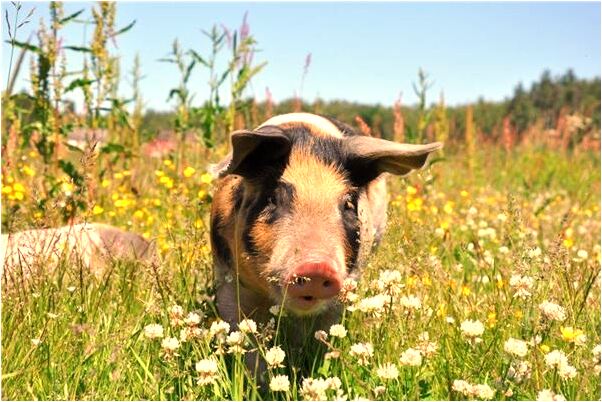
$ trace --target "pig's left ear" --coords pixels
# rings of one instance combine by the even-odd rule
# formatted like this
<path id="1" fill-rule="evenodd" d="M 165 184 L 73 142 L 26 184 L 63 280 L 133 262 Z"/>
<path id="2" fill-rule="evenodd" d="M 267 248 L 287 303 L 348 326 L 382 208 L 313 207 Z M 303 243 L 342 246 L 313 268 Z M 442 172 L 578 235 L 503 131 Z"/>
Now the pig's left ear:
<path id="1" fill-rule="evenodd" d="M 427 158 L 430 153 L 442 148 L 443 144 L 438 142 L 423 145 L 409 144 L 403 144 L 367 136 L 355 136 L 351 137 L 347 137 L 344 141 L 348 162 L 348 168 L 351 173 L 354 180 L 362 184 L 365 184 L 386 172 L 398 175 L 404 175 L 415 169 L 419 169 L 425 165 Z"/>
<path id="2" fill-rule="evenodd" d="M 281 164 L 285 156 L 289 154 L 291 146 L 290 139 L 285 135 L 279 127 L 273 126 L 265 126 L 253 131 L 245 130 L 241 130 L 231 133 L 230 138 L 232 151 L 221 161 L 210 168 L 211 173 L 217 178 L 223 177 L 229 174 L 237 174 L 245 177 L 254 176 L 271 169 L 277 169 Z"/>

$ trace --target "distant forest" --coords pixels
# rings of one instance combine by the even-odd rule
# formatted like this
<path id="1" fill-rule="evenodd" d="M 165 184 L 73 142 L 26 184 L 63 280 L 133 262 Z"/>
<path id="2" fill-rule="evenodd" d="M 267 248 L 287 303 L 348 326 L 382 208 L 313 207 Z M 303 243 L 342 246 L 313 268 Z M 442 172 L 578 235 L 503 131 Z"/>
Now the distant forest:
<path id="1" fill-rule="evenodd" d="M 411 139 L 413 130 L 420 126 L 420 119 L 426 119 L 426 131 L 437 123 L 437 119 L 443 119 L 448 123 L 450 140 L 464 137 L 467 107 L 472 105 L 474 122 L 478 135 L 482 137 L 500 137 L 504 118 L 508 117 L 515 131 L 521 136 L 533 125 L 537 123 L 544 129 L 555 128 L 560 115 L 578 115 L 588 118 L 588 131 L 600 131 L 601 83 L 599 77 L 592 79 L 578 79 L 571 69 L 564 74 L 553 78 L 549 71 L 544 71 L 539 80 L 526 89 L 521 83 L 515 87 L 511 98 L 500 102 L 490 102 L 480 99 L 471 105 L 445 107 L 443 98 L 429 105 L 399 106 L 405 126 L 406 138 Z M 300 102 L 295 99 L 290 99 L 271 105 L 264 101 L 257 103 L 248 98 L 241 109 L 246 116 L 245 121 L 252 124 L 260 124 L 267 116 L 299 110 L 331 116 L 351 124 L 356 124 L 356 116 L 360 117 L 372 131 L 374 135 L 393 138 L 395 105 L 369 105 L 341 100 L 327 102 L 318 99 L 312 103 Z M 144 115 L 141 127 L 145 137 L 153 137 L 157 132 L 173 129 L 175 116 L 173 112 L 157 112 L 149 109 Z M 419 97 L 422 91 L 419 84 L 415 89 Z M 428 97 L 437 98 L 436 94 L 427 93 Z M 423 91 L 427 92 L 426 83 Z"/>

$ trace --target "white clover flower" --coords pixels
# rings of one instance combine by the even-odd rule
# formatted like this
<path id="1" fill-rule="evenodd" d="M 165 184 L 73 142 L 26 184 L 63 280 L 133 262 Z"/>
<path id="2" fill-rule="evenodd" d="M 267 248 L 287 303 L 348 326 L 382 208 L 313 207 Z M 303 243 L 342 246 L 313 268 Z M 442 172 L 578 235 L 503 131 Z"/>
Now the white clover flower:
<path id="1" fill-rule="evenodd" d="M 190 312 L 184 319 L 184 323 L 189 326 L 198 326 L 201 320 L 201 316 L 198 314 L 194 312 Z"/>
<path id="2" fill-rule="evenodd" d="M 279 316 L 286 317 L 287 316 L 286 312 L 287 311 L 282 308 L 281 309 L 281 305 L 274 305 L 269 308 L 269 312 L 273 315 L 275 316 Z"/>
<path id="3" fill-rule="evenodd" d="M 484 333 L 484 325 L 478 320 L 466 320 L 461 323 L 460 328 L 462 332 L 465 336 L 474 338 L 480 336 Z"/>
<path id="4" fill-rule="evenodd" d="M 35 338 L 31 339 L 31 342 L 34 347 L 40 346 L 39 345 L 43 342 L 38 338 Z"/>
<path id="5" fill-rule="evenodd" d="M 74 286 L 70 286 L 66 288 L 68 292 L 73 293 L 76 289 L 76 287 Z"/>
<path id="6" fill-rule="evenodd" d="M 500 254 L 508 254 L 510 250 L 509 249 L 508 247 L 504 246 L 500 246 L 498 250 Z"/>
<path id="7" fill-rule="evenodd" d="M 265 355 L 265 359 L 269 367 L 272 368 L 283 367 L 282 364 L 285 358 L 285 352 L 278 346 L 274 346 L 267 351 Z"/>
<path id="8" fill-rule="evenodd" d="M 407 366 L 420 366 L 422 363 L 422 354 L 420 350 L 412 348 L 408 348 L 408 349 L 404 351 L 401 355 L 400 359 L 399 359 L 401 364 Z"/>
<path id="9" fill-rule="evenodd" d="M 168 310 L 171 325 L 174 326 L 178 326 L 182 324 L 183 323 L 184 311 L 182 307 L 178 305 L 172 305 Z"/>
<path id="10" fill-rule="evenodd" d="M 217 321 L 212 322 L 209 332 L 210 336 L 213 337 L 222 334 L 227 334 L 230 330 L 230 325 L 226 322 L 221 320 L 217 320 Z"/>
<path id="11" fill-rule="evenodd" d="M 535 247 L 535 248 L 529 250 L 528 253 L 529 258 L 533 259 L 538 257 L 542 255 L 542 251 L 539 247 Z"/>
<path id="12" fill-rule="evenodd" d="M 520 357 L 525 357 L 528 352 L 528 346 L 527 342 L 517 339 L 513 338 L 509 338 L 504 344 L 504 351 L 510 354 Z"/>
<path id="13" fill-rule="evenodd" d="M 354 292 L 357 288 L 357 280 L 350 278 L 344 280 L 341 290 L 339 292 L 339 299 L 344 303 L 355 303 L 360 297 Z"/>
<path id="14" fill-rule="evenodd" d="M 161 346 L 166 352 L 170 353 L 175 351 L 176 350 L 180 347 L 180 343 L 178 339 L 173 337 L 167 337 L 162 340 Z"/>
<path id="15" fill-rule="evenodd" d="M 253 333 L 253 334 L 257 332 L 257 324 L 251 319 L 243 319 L 238 325 L 239 330 L 243 333 Z"/>
<path id="16" fill-rule="evenodd" d="M 391 363 L 387 363 L 378 367 L 376 372 L 378 377 L 385 380 L 395 379 L 398 377 L 399 373 L 397 366 Z"/>
<path id="17" fill-rule="evenodd" d="M 452 390 L 459 393 L 463 394 L 467 396 L 472 394 L 472 385 L 466 381 L 464 380 L 454 380 L 452 386 Z"/>
<path id="18" fill-rule="evenodd" d="M 409 295 L 407 296 L 402 296 L 400 299 L 400 303 L 405 309 L 410 310 L 419 310 L 422 306 L 421 302 L 419 298 L 413 295 Z"/>
<path id="19" fill-rule="evenodd" d="M 548 389 L 544 389 L 538 392 L 537 401 L 564 401 L 566 400 L 564 396 L 560 394 L 556 394 L 552 391 Z"/>
<path id="20" fill-rule="evenodd" d="M 271 378 L 269 386 L 271 391 L 276 392 L 286 392 L 288 391 L 290 387 L 290 383 L 289 379 L 287 375 L 277 375 Z"/>
<path id="21" fill-rule="evenodd" d="M 382 294 L 379 294 L 374 296 L 365 298 L 356 303 L 355 308 L 360 311 L 366 313 L 372 313 L 378 316 L 378 315 L 382 313 L 384 309 L 390 302 L 390 297 Z"/>
<path id="22" fill-rule="evenodd" d="M 558 369 L 558 373 L 562 379 L 572 379 L 576 377 L 577 373 L 577 371 L 575 367 L 569 364 L 560 367 L 559 371 Z"/>
<path id="23" fill-rule="evenodd" d="M 373 348 L 372 344 L 368 343 L 357 343 L 352 345 L 350 349 L 350 355 L 357 358 L 360 365 L 365 365 L 369 364 L 369 360 L 373 355 Z"/>
<path id="24" fill-rule="evenodd" d="M 415 349 L 419 350 L 422 355 L 427 358 L 433 356 L 436 352 L 438 348 L 438 343 L 429 341 L 429 336 L 428 332 L 424 332 L 419 335 L 419 342 L 415 348 Z"/>
<path id="25" fill-rule="evenodd" d="M 374 396 L 378 396 L 382 394 L 386 391 L 386 387 L 381 385 L 377 386 L 373 389 Z"/>
<path id="26" fill-rule="evenodd" d="M 578 262 L 582 262 L 586 260 L 589 256 L 588 252 L 585 250 L 581 249 L 577 251 L 577 257 L 573 259 L 573 261 Z"/>
<path id="27" fill-rule="evenodd" d="M 534 282 L 533 278 L 528 276 L 524 276 L 517 274 L 513 274 L 510 279 L 509 282 L 510 287 L 515 291 L 513 297 L 517 297 L 522 299 L 526 299 L 532 295 L 531 292 Z"/>
<path id="28" fill-rule="evenodd" d="M 516 368 L 511 364 L 508 370 L 508 378 L 517 381 L 515 382 L 520 382 L 524 379 L 530 378 L 531 374 L 531 364 L 526 361 L 522 361 L 518 364 L 518 368 Z"/>
<path id="29" fill-rule="evenodd" d="M 495 397 L 495 392 L 489 385 L 485 384 L 475 384 L 477 385 L 473 385 L 473 387 L 472 391 L 474 395 L 480 399 L 487 400 L 491 400 Z"/>
<path id="30" fill-rule="evenodd" d="M 544 357 L 545 362 L 549 367 L 554 368 L 560 369 L 560 367 L 568 364 L 568 360 L 564 352 L 558 350 L 554 350 L 547 353 Z"/>
<path id="31" fill-rule="evenodd" d="M 322 342 L 326 342 L 328 334 L 323 330 L 317 330 L 316 332 L 315 330 L 314 337 L 315 339 Z"/>
<path id="32" fill-rule="evenodd" d="M 199 376 L 196 382 L 200 385 L 205 385 L 209 384 L 214 383 L 218 376 L 218 366 L 216 361 L 212 357 L 207 359 L 203 359 L 195 364 L 195 369 Z"/>
<path id="33" fill-rule="evenodd" d="M 347 331 L 343 325 L 339 324 L 335 324 L 330 327 L 329 332 L 331 336 L 339 338 L 343 338 L 347 335 Z"/>
<path id="34" fill-rule="evenodd" d="M 394 296 L 398 294 L 401 290 L 403 286 L 401 282 L 401 272 L 394 270 L 385 270 L 380 272 L 378 280 L 374 281 L 374 287 L 380 292 L 382 292 L 389 296 Z"/>
<path id="35" fill-rule="evenodd" d="M 565 309 L 561 306 L 552 302 L 548 301 L 543 301 L 539 306 L 540 311 L 548 320 L 563 321 L 566 319 L 566 313 Z"/>
<path id="36" fill-rule="evenodd" d="M 150 324 L 144 327 L 144 335 L 145 337 L 150 339 L 161 338 L 164 336 L 163 329 L 162 325 L 158 324 Z"/>
<path id="37" fill-rule="evenodd" d="M 300 392 L 301 395 L 304 400 L 327 400 L 328 398 L 326 392 L 329 390 L 340 391 L 341 381 L 336 377 L 330 377 L 325 379 L 321 379 L 307 378 L 303 379 L 302 386 Z M 342 397 L 343 395 L 339 392 L 337 392 L 337 397 Z"/>
<path id="38" fill-rule="evenodd" d="M 232 331 L 226 338 L 226 342 L 229 346 L 228 353 L 232 353 L 234 354 L 247 352 L 244 348 L 245 337 L 243 333 L 239 331 Z"/>

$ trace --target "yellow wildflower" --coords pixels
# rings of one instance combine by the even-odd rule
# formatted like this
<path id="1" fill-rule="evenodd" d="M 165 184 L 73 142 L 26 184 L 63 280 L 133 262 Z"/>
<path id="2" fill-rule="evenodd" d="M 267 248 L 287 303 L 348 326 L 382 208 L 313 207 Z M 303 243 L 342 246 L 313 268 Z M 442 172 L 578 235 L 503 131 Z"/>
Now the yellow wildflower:
<path id="1" fill-rule="evenodd" d="M 185 168 L 183 172 L 183 175 L 188 178 L 195 174 L 196 170 L 192 167 L 189 166 Z"/>
<path id="2" fill-rule="evenodd" d="M 487 318 L 487 323 L 489 327 L 489 328 L 493 328 L 497 322 L 496 312 L 489 312 Z"/>
<path id="3" fill-rule="evenodd" d="M 22 171 L 24 174 L 31 177 L 35 175 L 35 170 L 27 165 L 25 165 L 24 167 L 23 165 Z"/>
<path id="4" fill-rule="evenodd" d="M 414 187 L 410 185 L 408 185 L 406 189 L 407 194 L 412 195 L 416 194 L 417 193 L 417 189 Z"/>
<path id="5" fill-rule="evenodd" d="M 561 329 L 560 329 L 563 340 L 569 342 L 574 342 L 580 337 L 584 335 L 583 331 L 579 329 L 571 327 L 561 327 Z"/>
<path id="6" fill-rule="evenodd" d="M 92 211 L 94 215 L 98 215 L 104 212 L 104 208 L 98 205 L 95 205 Z"/>
<path id="7" fill-rule="evenodd" d="M 451 201 L 447 201 L 444 206 L 444 212 L 448 214 L 451 214 L 453 211 L 453 207 L 454 203 Z"/>
<path id="8" fill-rule="evenodd" d="M 111 181 L 107 179 L 103 179 L 101 182 L 101 187 L 105 188 L 109 186 L 111 183 Z"/>
<path id="9" fill-rule="evenodd" d="M 213 180 L 213 176 L 209 173 L 204 173 L 200 178 L 202 183 L 205 184 L 210 184 Z"/>

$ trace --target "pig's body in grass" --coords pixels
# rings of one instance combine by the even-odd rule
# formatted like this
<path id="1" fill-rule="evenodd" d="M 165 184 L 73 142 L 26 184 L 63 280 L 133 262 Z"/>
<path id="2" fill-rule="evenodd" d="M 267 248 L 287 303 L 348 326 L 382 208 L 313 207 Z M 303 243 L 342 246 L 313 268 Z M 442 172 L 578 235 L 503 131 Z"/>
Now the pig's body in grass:
<path id="1" fill-rule="evenodd" d="M 380 239 L 386 224 L 387 195 L 384 173 L 403 175 L 424 165 L 429 153 L 440 148 L 441 144 L 414 145 L 400 144 L 357 134 L 351 127 L 337 121 L 306 113 L 295 113 L 273 117 L 253 131 L 238 131 L 231 134 L 232 153 L 213 169 L 220 179 L 214 198 L 211 215 L 211 237 L 217 288 L 217 307 L 222 318 L 235 326 L 242 318 L 251 318 L 261 323 L 269 319 L 269 307 L 282 304 L 288 314 L 298 316 L 300 321 L 312 321 L 310 331 L 327 328 L 338 319 L 341 309 L 337 296 L 345 280 L 359 276 L 360 269 L 375 242 Z M 293 338 L 303 339 L 309 335 L 296 330 Z"/>
<path id="2" fill-rule="evenodd" d="M 3 277 L 5 285 L 11 287 L 16 283 L 22 284 L 34 275 L 37 270 L 42 269 L 47 273 L 53 271 L 62 259 L 67 259 L 86 268 L 89 272 L 99 278 L 105 273 L 109 262 L 114 259 L 124 259 L 149 263 L 157 263 L 157 253 L 154 245 L 139 235 L 134 233 L 125 231 L 116 227 L 99 223 L 83 223 L 55 228 L 29 230 L 10 234 L 2 234 L 0 241 L 0 255 L 3 266 Z"/>

